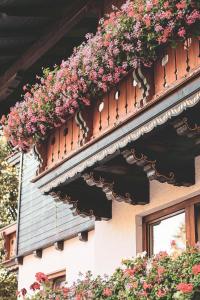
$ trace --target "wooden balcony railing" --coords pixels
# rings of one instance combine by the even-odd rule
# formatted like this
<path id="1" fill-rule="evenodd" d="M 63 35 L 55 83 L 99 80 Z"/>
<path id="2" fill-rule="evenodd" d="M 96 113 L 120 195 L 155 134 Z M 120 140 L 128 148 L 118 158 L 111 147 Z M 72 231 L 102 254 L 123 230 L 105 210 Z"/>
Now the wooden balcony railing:
<path id="1" fill-rule="evenodd" d="M 42 159 L 42 163 L 39 170 L 39 174 L 56 166 L 73 155 L 82 148 L 88 146 L 95 141 L 111 131 L 116 127 L 123 123 L 151 105 L 159 101 L 167 94 L 177 89 L 187 81 L 196 76 L 200 70 L 200 47 L 198 39 L 188 39 L 185 43 L 179 44 L 177 48 L 168 47 L 160 56 L 151 68 L 145 68 L 130 72 L 127 76 L 100 101 L 98 101 L 91 107 L 71 118 L 61 127 L 55 130 L 50 136 L 47 143 L 39 147 L 39 152 Z"/>

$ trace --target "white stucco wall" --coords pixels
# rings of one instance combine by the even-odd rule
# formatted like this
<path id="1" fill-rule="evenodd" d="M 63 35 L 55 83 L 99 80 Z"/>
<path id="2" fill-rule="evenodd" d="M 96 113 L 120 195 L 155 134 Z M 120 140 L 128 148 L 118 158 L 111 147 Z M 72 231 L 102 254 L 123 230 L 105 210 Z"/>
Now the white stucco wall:
<path id="1" fill-rule="evenodd" d="M 28 287 L 34 278 L 34 274 L 39 271 L 50 273 L 66 268 L 67 281 L 71 282 L 76 278 L 79 271 L 83 272 L 87 270 L 91 270 L 96 274 L 110 274 L 120 263 L 122 258 L 134 256 L 137 252 L 142 250 L 142 228 L 141 224 L 142 216 L 146 215 L 155 211 L 172 205 L 194 196 L 200 194 L 200 156 L 196 158 L 196 184 L 190 187 L 176 187 L 166 184 L 162 184 L 156 181 L 151 182 L 150 187 L 150 204 L 143 206 L 133 206 L 123 203 L 113 202 L 112 220 L 106 221 L 96 222 L 94 231 L 89 233 L 89 239 L 87 243 L 81 242 L 76 238 L 70 240 L 65 242 L 65 247 L 64 251 L 60 252 L 51 247 L 43 251 L 43 255 L 42 259 L 34 258 L 32 254 L 24 258 L 24 264 L 19 269 L 19 288 L 24 287 Z"/>
<path id="2" fill-rule="evenodd" d="M 71 284 L 77 278 L 79 271 L 84 273 L 89 270 L 94 271 L 94 231 L 90 231 L 88 238 L 88 242 L 83 242 L 79 241 L 78 237 L 64 242 L 64 251 L 58 251 L 53 246 L 43 250 L 43 254 L 41 259 L 35 257 L 31 255 L 24 257 L 23 265 L 19 265 L 18 285 L 20 290 L 23 287 L 28 288 L 33 281 L 35 281 L 35 274 L 38 272 L 44 272 L 45 274 L 49 274 L 57 272 L 57 271 L 66 270 L 66 275 L 67 281 Z"/>

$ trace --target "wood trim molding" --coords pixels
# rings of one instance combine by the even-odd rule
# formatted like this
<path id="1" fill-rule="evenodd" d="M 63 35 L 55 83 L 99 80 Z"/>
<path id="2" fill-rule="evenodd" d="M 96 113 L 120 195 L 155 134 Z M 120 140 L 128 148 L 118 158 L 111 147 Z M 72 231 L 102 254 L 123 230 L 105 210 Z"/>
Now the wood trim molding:
<path id="1" fill-rule="evenodd" d="M 57 272 L 47 274 L 49 280 L 51 280 L 64 276 L 66 276 L 66 271 L 64 268 L 63 270 L 55 271 Z"/>

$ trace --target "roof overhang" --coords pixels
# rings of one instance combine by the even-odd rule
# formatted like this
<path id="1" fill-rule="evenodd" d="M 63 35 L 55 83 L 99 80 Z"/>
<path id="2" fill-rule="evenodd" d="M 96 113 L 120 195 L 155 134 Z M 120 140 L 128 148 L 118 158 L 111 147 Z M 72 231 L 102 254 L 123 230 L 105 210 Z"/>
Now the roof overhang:
<path id="1" fill-rule="evenodd" d="M 143 135 L 150 132 L 155 128 L 166 123 L 171 119 L 180 115 L 186 110 L 197 105 L 200 101 L 200 77 L 199 77 L 184 86 L 179 88 L 179 90 L 169 95 L 163 100 L 143 112 L 128 123 L 115 130 L 108 135 L 91 145 L 87 148 L 78 153 L 50 172 L 41 176 L 37 177 L 33 180 L 39 189 L 44 193 L 48 193 L 53 189 L 63 183 L 67 184 L 80 177 L 82 172 L 88 168 L 92 167 L 95 164 L 103 160 L 107 157 L 116 153 L 121 149 L 128 145 L 128 144 L 137 140 Z"/>

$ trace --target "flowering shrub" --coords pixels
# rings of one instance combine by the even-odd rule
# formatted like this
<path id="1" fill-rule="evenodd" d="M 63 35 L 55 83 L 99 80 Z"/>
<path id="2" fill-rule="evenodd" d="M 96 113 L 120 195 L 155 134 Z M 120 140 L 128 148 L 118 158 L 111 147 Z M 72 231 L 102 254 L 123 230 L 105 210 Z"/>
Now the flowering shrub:
<path id="1" fill-rule="evenodd" d="M 41 273 L 36 274 L 36 282 L 30 286 L 34 292 L 34 296 L 27 296 L 27 292 L 24 288 L 19 294 L 26 300 L 50 299 L 61 300 L 67 299 L 84 300 L 91 299 L 102 300 L 104 299 L 111 300 L 179 300 L 200 299 L 200 252 L 198 248 L 189 249 L 177 256 L 170 256 L 165 252 L 161 252 L 150 259 L 145 254 L 139 255 L 134 259 L 130 260 L 124 260 L 122 267 L 116 270 L 112 276 L 102 278 L 98 275 L 95 279 L 89 271 L 84 278 L 80 279 L 70 288 L 53 289 L 50 283 L 45 275 Z"/>
<path id="2" fill-rule="evenodd" d="M 45 138 L 49 131 L 54 128 L 62 125 L 71 114 L 80 109 L 90 104 L 90 102 L 100 98 L 113 86 L 117 84 L 124 75 L 132 68 L 136 68 L 140 65 L 150 66 L 157 57 L 158 49 L 170 44 L 174 46 L 179 42 L 185 40 L 186 38 L 199 35 L 200 13 L 198 0 L 137 0 L 135 1 L 127 1 L 120 10 L 115 9 L 107 18 L 101 20 L 97 32 L 94 36 L 91 33 L 86 36 L 87 41 L 76 48 L 71 56 L 68 60 L 64 61 L 52 71 L 48 69 L 44 70 L 44 75 L 35 85 L 23 87 L 25 92 L 23 101 L 16 104 L 11 110 L 8 118 L 3 117 L 2 123 L 4 127 L 4 132 L 13 146 L 17 145 L 23 150 L 27 150 L 35 143 Z"/>

